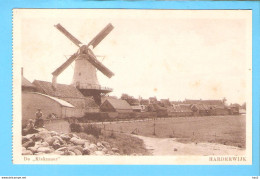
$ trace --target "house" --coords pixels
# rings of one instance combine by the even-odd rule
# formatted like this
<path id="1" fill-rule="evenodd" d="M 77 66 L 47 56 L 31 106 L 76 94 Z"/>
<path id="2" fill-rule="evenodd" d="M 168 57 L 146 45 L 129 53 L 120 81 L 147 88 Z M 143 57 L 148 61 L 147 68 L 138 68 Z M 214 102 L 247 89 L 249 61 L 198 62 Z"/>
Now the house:
<path id="1" fill-rule="evenodd" d="M 228 108 L 226 107 L 218 106 L 214 106 L 216 107 L 213 107 L 211 114 L 214 115 L 228 115 L 230 112 Z"/>
<path id="2" fill-rule="evenodd" d="M 210 115 L 210 110 L 212 109 L 209 105 L 201 104 L 192 104 L 191 106 L 191 110 L 192 110 L 194 115 L 196 115 L 205 116 Z"/>
<path id="3" fill-rule="evenodd" d="M 22 94 L 22 120 L 23 125 L 25 125 L 29 119 L 35 119 L 35 114 L 38 108 L 39 110 L 40 108 L 43 114 L 43 119 L 46 120 L 52 117 L 53 116 L 58 119 L 63 119 L 73 117 L 80 117 L 84 115 L 84 111 L 78 108 L 76 108 L 71 104 L 66 101 L 47 95 L 41 93 L 33 92 L 27 92 Z"/>
<path id="4" fill-rule="evenodd" d="M 170 101 L 171 105 L 172 106 L 176 105 L 183 104 L 183 101 Z"/>
<path id="5" fill-rule="evenodd" d="M 140 105 L 139 99 L 137 99 L 132 96 L 130 96 L 126 94 L 122 94 L 121 98 L 120 99 L 127 101 L 129 105 L 130 104 L 132 106 L 136 106 Z"/>
<path id="6" fill-rule="evenodd" d="M 240 111 L 239 113 L 239 110 L 241 106 L 238 104 L 232 104 L 229 106 L 230 110 L 230 114 L 233 115 L 239 115 Z"/>
<path id="7" fill-rule="evenodd" d="M 171 105 L 170 101 L 168 100 L 170 99 L 161 99 L 160 102 L 161 103 L 163 107 L 170 107 Z"/>
<path id="8" fill-rule="evenodd" d="M 110 112 L 125 113 L 129 113 L 133 112 L 133 110 L 131 106 L 124 100 L 120 99 L 114 99 L 110 98 L 108 99 L 107 99 L 102 103 L 100 107 L 101 111 L 106 112 Z"/>
<path id="9" fill-rule="evenodd" d="M 98 112 L 99 110 L 99 106 L 97 105 L 92 97 L 86 97 L 75 87 L 71 85 L 61 84 L 56 84 L 56 86 L 54 88 L 51 82 L 36 80 L 33 83 L 39 93 L 45 94 L 49 96 L 55 97 L 62 100 L 66 101 L 74 106 L 79 109 L 84 111 L 85 112 Z"/>
<path id="10" fill-rule="evenodd" d="M 101 96 L 101 104 L 102 104 L 108 99 L 119 99 L 115 96 L 111 96 L 107 95 L 109 96 L 106 95 L 105 96 Z"/>
<path id="11" fill-rule="evenodd" d="M 166 117 L 168 116 L 167 109 L 168 108 L 163 107 L 158 104 L 154 103 L 155 104 L 149 104 L 147 108 L 148 112 L 156 112 L 156 116 L 159 117 Z"/>
<path id="12" fill-rule="evenodd" d="M 156 97 L 150 97 L 149 100 L 149 104 L 157 104 L 158 102 Z"/>
<path id="13" fill-rule="evenodd" d="M 174 105 L 170 107 L 167 108 L 168 116 L 176 117 L 191 116 L 193 115 L 193 111 L 191 109 L 191 105 L 183 104 L 178 104 Z"/>
<path id="14" fill-rule="evenodd" d="M 22 92 L 35 92 L 36 91 L 36 87 L 28 80 L 23 76 L 22 77 Z"/>
<path id="15" fill-rule="evenodd" d="M 137 105 L 135 106 L 131 106 L 134 112 L 143 112 L 142 109 L 141 105 Z"/>

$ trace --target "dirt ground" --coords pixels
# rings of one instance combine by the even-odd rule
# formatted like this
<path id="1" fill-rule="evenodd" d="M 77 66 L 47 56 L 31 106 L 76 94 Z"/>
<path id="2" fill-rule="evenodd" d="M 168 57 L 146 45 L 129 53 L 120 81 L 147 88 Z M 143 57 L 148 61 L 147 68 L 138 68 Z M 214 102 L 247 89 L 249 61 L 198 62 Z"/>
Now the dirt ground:
<path id="1" fill-rule="evenodd" d="M 228 146 L 220 144 L 212 143 L 191 143 L 187 144 L 178 142 L 175 139 L 171 138 L 156 138 L 150 137 L 138 136 L 134 135 L 137 137 L 143 140 L 147 150 L 153 155 L 198 155 L 202 156 L 215 155 L 241 155 L 245 154 L 245 150 L 237 147 L 232 146 Z"/>

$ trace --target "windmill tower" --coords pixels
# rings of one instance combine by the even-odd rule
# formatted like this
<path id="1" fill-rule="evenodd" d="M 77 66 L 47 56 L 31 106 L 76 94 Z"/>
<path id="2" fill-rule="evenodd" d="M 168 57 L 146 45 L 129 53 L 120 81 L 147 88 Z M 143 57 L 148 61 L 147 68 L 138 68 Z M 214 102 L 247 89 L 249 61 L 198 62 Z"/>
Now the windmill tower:
<path id="1" fill-rule="evenodd" d="M 111 71 L 100 62 L 97 59 L 92 50 L 112 31 L 114 27 L 110 23 L 87 44 L 82 43 L 71 34 L 63 27 L 59 24 L 54 26 L 62 33 L 80 49 L 75 53 L 64 63 L 59 67 L 52 73 L 53 77 L 52 81 L 54 89 L 56 84 L 56 80 L 59 74 L 61 74 L 74 60 L 75 62 L 74 73 L 72 83 L 72 85 L 79 89 L 84 96 L 93 96 L 97 104 L 101 105 L 101 94 L 105 94 L 111 92 L 112 90 L 111 88 L 103 87 L 99 84 L 97 77 L 97 70 L 101 71 L 105 75 L 110 78 L 115 74 Z"/>

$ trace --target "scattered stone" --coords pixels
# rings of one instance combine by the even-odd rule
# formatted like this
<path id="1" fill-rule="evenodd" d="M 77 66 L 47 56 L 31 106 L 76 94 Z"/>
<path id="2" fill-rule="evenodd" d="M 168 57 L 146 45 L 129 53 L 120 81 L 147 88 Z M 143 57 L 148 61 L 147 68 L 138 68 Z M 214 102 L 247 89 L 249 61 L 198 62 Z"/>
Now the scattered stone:
<path id="1" fill-rule="evenodd" d="M 57 136 L 59 134 L 55 131 L 51 131 L 49 132 L 51 136 Z"/>
<path id="2" fill-rule="evenodd" d="M 69 133 L 68 135 L 70 138 L 74 137 L 72 133 Z"/>
<path id="3" fill-rule="evenodd" d="M 60 138 L 66 141 L 69 141 L 71 138 L 69 135 L 63 134 L 59 136 L 62 137 Z"/>
<path id="4" fill-rule="evenodd" d="M 103 148 L 101 147 L 97 147 L 98 152 L 99 151 L 102 151 Z"/>
<path id="5" fill-rule="evenodd" d="M 48 143 L 44 141 L 44 142 L 41 143 L 41 146 L 46 147 L 50 146 L 49 145 Z"/>
<path id="6" fill-rule="evenodd" d="M 117 148 L 112 148 L 112 150 L 114 153 L 118 153 L 119 151 L 119 149 Z"/>
<path id="7" fill-rule="evenodd" d="M 51 151 L 52 150 L 48 147 L 39 147 L 37 150 L 37 152 L 50 153 Z"/>
<path id="8" fill-rule="evenodd" d="M 83 151 L 83 155 L 90 155 L 91 152 L 88 148 L 84 148 Z"/>
<path id="9" fill-rule="evenodd" d="M 90 145 L 90 144 L 87 140 L 84 144 L 84 148 L 88 148 Z"/>
<path id="10" fill-rule="evenodd" d="M 27 134 L 25 137 L 25 138 L 30 139 L 35 138 L 35 134 Z"/>
<path id="11" fill-rule="evenodd" d="M 72 137 L 80 138 L 75 134 L 73 132 Z"/>
<path id="12" fill-rule="evenodd" d="M 104 152 L 102 151 L 95 151 L 94 154 L 97 155 L 104 155 Z"/>
<path id="13" fill-rule="evenodd" d="M 76 149 L 80 151 L 82 154 L 83 152 L 83 148 L 80 146 L 72 146 L 68 147 L 68 150 L 73 151 Z"/>
<path id="14" fill-rule="evenodd" d="M 58 150 L 55 151 L 52 153 L 49 154 L 60 155 L 64 155 L 64 151 L 56 151 Z"/>
<path id="15" fill-rule="evenodd" d="M 74 143 L 72 144 L 80 145 L 84 145 L 85 144 L 85 140 L 76 138 L 77 137 L 72 137 L 70 140 L 70 142 Z"/>
<path id="16" fill-rule="evenodd" d="M 53 137 L 48 137 L 43 140 L 48 143 L 50 145 L 52 145 L 55 140 Z"/>
<path id="17" fill-rule="evenodd" d="M 23 144 L 28 141 L 30 140 L 25 136 L 22 136 L 22 144 Z"/>
<path id="18" fill-rule="evenodd" d="M 106 147 L 107 148 L 111 148 L 110 144 L 109 143 L 105 141 L 101 141 L 102 145 Z"/>
<path id="19" fill-rule="evenodd" d="M 61 146 L 60 142 L 58 141 L 60 140 L 55 140 L 52 145 L 54 149 L 59 149 Z"/>
<path id="20" fill-rule="evenodd" d="M 38 128 L 37 130 L 40 132 L 45 131 L 49 132 L 47 129 L 43 128 Z"/>
<path id="21" fill-rule="evenodd" d="M 24 150 L 23 152 L 22 150 L 22 155 L 33 155 L 33 152 L 29 150 Z"/>
<path id="22" fill-rule="evenodd" d="M 53 136 L 54 139 L 59 141 L 61 145 L 65 144 L 65 142 L 61 137 L 57 136 Z"/>
<path id="23" fill-rule="evenodd" d="M 102 150 L 102 153 L 103 151 L 106 155 L 108 153 L 108 149 L 104 147 Z"/>
<path id="24" fill-rule="evenodd" d="M 51 136 L 48 131 L 41 131 L 37 134 L 39 134 L 39 138 L 43 139 L 43 140 L 49 137 L 51 137 Z"/>
<path id="25" fill-rule="evenodd" d="M 68 151 L 68 148 L 66 147 L 62 147 L 56 150 L 57 151 Z"/>
<path id="26" fill-rule="evenodd" d="M 29 134 L 25 136 L 22 136 L 22 154 L 25 155 L 47 155 L 45 154 L 52 155 L 119 155 L 119 148 L 111 148 L 111 146 L 108 142 L 104 141 L 99 142 L 95 143 L 91 143 L 93 137 L 93 140 L 97 140 L 92 135 L 85 136 L 91 140 L 82 139 L 73 133 L 66 134 L 64 133 L 58 133 L 54 131 L 49 131 L 43 128 L 38 130 L 40 132 L 33 134 Z"/>
<path id="27" fill-rule="evenodd" d="M 130 154 L 133 156 L 137 156 L 139 154 L 134 153 Z"/>
<path id="28" fill-rule="evenodd" d="M 102 143 L 100 142 L 98 142 L 97 145 L 97 147 L 103 147 Z"/>
<path id="29" fill-rule="evenodd" d="M 39 148 L 39 146 L 35 146 L 33 147 L 28 147 L 28 150 L 33 151 L 31 152 L 36 153 L 38 148 Z"/>
<path id="30" fill-rule="evenodd" d="M 174 148 L 174 151 L 178 151 L 177 148 Z"/>
<path id="31" fill-rule="evenodd" d="M 92 151 L 96 151 L 97 150 L 97 146 L 94 144 L 90 144 L 89 149 Z"/>
<path id="32" fill-rule="evenodd" d="M 73 152 L 71 151 L 68 151 L 68 154 L 71 155 L 77 155 Z"/>
<path id="33" fill-rule="evenodd" d="M 26 148 L 31 147 L 35 145 L 35 142 L 31 139 L 29 140 L 23 144 L 21 145 Z"/>
<path id="34" fill-rule="evenodd" d="M 46 153 L 40 152 L 36 152 L 38 153 L 34 153 L 34 155 L 44 155 Z"/>
<path id="35" fill-rule="evenodd" d="M 114 155 L 114 152 L 110 150 L 106 153 L 109 155 Z"/>
<path id="36" fill-rule="evenodd" d="M 74 149 L 73 152 L 77 155 L 82 155 L 82 152 L 80 150 L 76 149 Z"/>

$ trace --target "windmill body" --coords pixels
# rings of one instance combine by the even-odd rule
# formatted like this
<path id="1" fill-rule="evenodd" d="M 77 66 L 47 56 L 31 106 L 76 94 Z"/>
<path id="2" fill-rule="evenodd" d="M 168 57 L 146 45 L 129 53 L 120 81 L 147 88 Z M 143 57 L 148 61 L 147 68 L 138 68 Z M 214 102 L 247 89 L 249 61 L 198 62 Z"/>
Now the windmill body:
<path id="1" fill-rule="evenodd" d="M 84 55 L 79 55 L 75 61 L 74 73 L 72 82 L 73 86 L 74 86 L 80 89 L 84 89 L 99 88 L 100 86 L 97 77 L 97 71 L 95 67 L 85 58 L 88 58 Z"/>
<path id="2" fill-rule="evenodd" d="M 94 48 L 112 31 L 113 27 L 110 23 L 87 44 L 87 45 L 82 43 L 68 32 L 66 29 L 59 24 L 58 23 L 55 27 L 69 39 L 77 46 L 79 47 L 79 50 L 75 53 L 64 63 L 52 73 L 53 77 L 52 84 L 55 89 L 56 80 L 59 74 L 63 72 L 74 60 L 75 62 L 74 74 L 73 76 L 72 85 L 79 89 L 84 96 L 93 96 L 97 104 L 101 105 L 101 94 L 105 94 L 111 92 L 112 90 L 111 88 L 101 87 L 98 81 L 97 76 L 97 70 L 98 70 L 108 77 L 110 78 L 115 74 L 111 71 L 100 62 L 98 60 L 91 49 Z"/>

